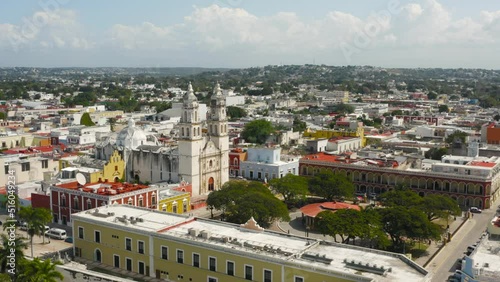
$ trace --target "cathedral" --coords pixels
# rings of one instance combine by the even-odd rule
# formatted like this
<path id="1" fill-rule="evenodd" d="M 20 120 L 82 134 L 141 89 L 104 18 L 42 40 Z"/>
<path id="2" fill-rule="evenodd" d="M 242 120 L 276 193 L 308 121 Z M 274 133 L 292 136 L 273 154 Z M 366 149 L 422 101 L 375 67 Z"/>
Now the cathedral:
<path id="1" fill-rule="evenodd" d="M 192 196 L 206 195 L 212 191 L 220 189 L 224 183 L 229 180 L 229 142 L 225 101 L 220 86 L 217 82 L 210 103 L 210 111 L 206 122 L 201 122 L 199 104 L 190 83 L 183 99 L 181 122 L 178 125 L 179 132 L 177 146 L 161 146 L 155 136 L 151 134 L 147 134 L 130 119 L 127 126 L 117 134 L 112 134 L 103 141 L 97 143 L 95 147 L 95 159 L 108 160 L 116 149 L 125 161 L 125 181 L 131 182 L 135 181 L 145 183 L 169 182 L 174 183 L 185 181 L 192 184 Z M 206 126 L 206 134 L 203 134 L 203 126 Z"/>

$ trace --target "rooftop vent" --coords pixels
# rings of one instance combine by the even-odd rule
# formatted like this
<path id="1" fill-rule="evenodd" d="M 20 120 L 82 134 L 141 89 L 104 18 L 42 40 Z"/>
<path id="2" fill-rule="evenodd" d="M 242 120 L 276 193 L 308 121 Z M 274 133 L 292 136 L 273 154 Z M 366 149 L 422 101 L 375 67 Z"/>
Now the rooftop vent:
<path id="1" fill-rule="evenodd" d="M 188 234 L 191 236 L 196 237 L 199 235 L 199 231 L 198 230 L 193 228 L 189 228 L 188 230 Z"/>
<path id="2" fill-rule="evenodd" d="M 211 236 L 210 232 L 205 230 L 204 230 L 200 232 L 201 237 L 204 239 L 209 239 Z"/>
<path id="3" fill-rule="evenodd" d="M 313 255 L 315 254 L 304 253 L 301 257 L 304 259 L 316 262 L 320 262 L 325 264 L 329 264 L 334 260 L 326 257 L 326 255 L 321 256 L 318 254 Z"/>

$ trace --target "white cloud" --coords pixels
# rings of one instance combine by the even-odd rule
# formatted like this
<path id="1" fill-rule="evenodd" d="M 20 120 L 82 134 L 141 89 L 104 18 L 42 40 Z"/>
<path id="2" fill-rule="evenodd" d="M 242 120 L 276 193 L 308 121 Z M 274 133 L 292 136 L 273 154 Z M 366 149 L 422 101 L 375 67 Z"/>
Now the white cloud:
<path id="1" fill-rule="evenodd" d="M 24 48 L 63 48 L 86 49 L 93 47 L 96 44 L 85 38 L 83 28 L 77 21 L 77 15 L 75 11 L 63 9 L 40 11 L 34 13 L 31 17 L 23 18 L 20 25 L 0 24 L 0 41 L 4 44 L 0 44 L 0 48 L 18 50 Z"/>

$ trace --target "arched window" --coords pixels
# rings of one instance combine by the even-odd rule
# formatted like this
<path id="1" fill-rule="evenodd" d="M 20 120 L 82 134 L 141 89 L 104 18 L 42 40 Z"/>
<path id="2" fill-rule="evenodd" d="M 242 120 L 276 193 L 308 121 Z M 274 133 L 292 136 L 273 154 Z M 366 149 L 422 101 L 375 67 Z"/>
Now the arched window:
<path id="1" fill-rule="evenodd" d="M 182 128 L 181 131 L 181 136 L 184 136 L 184 128 Z"/>
<path id="2" fill-rule="evenodd" d="M 75 197 L 74 200 L 74 204 L 73 209 L 79 209 L 79 202 L 77 197 Z"/>
<path id="3" fill-rule="evenodd" d="M 156 205 L 156 194 L 154 191 L 151 197 L 151 201 L 152 205 Z"/>
<path id="4" fill-rule="evenodd" d="M 196 110 L 194 113 L 194 121 L 198 121 L 198 115 Z"/>
<path id="5" fill-rule="evenodd" d="M 100 263 L 101 261 L 102 263 L 102 255 L 100 250 L 98 249 L 96 249 L 95 252 L 95 261 Z"/>
<path id="6" fill-rule="evenodd" d="M 134 199 L 130 198 L 128 200 L 128 205 L 133 205 L 133 200 Z"/>
<path id="7" fill-rule="evenodd" d="M 213 162 L 211 159 L 209 162 L 209 167 L 211 168 L 213 166 Z"/>
<path id="8" fill-rule="evenodd" d="M 238 166 L 238 159 L 236 158 L 234 158 L 233 162 L 234 166 Z"/>
<path id="9" fill-rule="evenodd" d="M 190 132 L 189 128 L 186 128 L 186 136 L 189 137 L 190 133 Z"/>
<path id="10" fill-rule="evenodd" d="M 188 121 L 187 116 L 188 118 L 188 114 L 186 111 L 184 117 L 184 122 L 187 122 Z"/>
<path id="11" fill-rule="evenodd" d="M 61 197 L 61 206 L 64 207 L 66 206 L 66 198 L 65 194 L 62 194 Z"/>
<path id="12" fill-rule="evenodd" d="M 211 176 L 208 182 L 208 191 L 214 191 L 214 178 L 212 177 Z"/>

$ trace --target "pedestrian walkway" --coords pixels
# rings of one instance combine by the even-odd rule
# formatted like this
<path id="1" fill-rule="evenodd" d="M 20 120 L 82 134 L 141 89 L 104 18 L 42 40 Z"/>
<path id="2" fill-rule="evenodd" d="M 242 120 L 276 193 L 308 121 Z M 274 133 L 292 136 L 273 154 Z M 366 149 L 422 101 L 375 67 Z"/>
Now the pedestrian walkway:
<path id="1" fill-rule="evenodd" d="M 308 230 L 302 221 L 302 213 L 299 211 L 290 213 L 291 222 L 278 222 L 270 228 L 272 230 L 295 235 L 300 236 L 330 241 L 334 241 L 334 238 L 330 236 L 326 236 L 314 230 Z M 442 240 L 438 242 L 431 242 L 424 255 L 414 259 L 416 263 L 422 266 L 431 258 L 434 253 L 436 253 L 443 243 Z M 449 225 L 449 233 L 454 234 L 458 229 L 464 220 L 464 217 L 456 217 L 456 220 L 452 220 Z M 337 242 L 340 242 L 341 238 L 337 238 Z"/>

